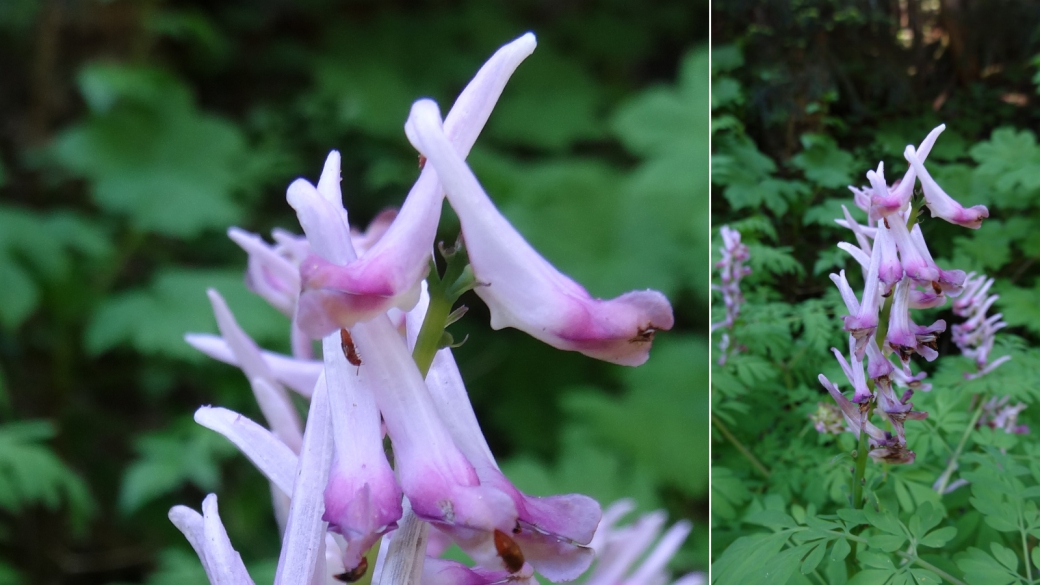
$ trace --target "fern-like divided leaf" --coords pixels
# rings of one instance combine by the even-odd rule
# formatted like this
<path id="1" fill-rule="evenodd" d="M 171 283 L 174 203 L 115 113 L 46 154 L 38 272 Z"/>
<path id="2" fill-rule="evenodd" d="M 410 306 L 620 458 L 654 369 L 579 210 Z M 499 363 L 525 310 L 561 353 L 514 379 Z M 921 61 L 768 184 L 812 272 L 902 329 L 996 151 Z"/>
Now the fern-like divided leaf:
<path id="1" fill-rule="evenodd" d="M 52 424 L 46 421 L 35 420 L 16 422 L 0 425 L 0 509 L 14 514 L 32 505 L 41 505 L 50 510 L 57 509 L 63 502 L 68 506 L 74 529 L 81 528 L 93 513 L 94 504 L 85 482 L 56 455 L 44 442 L 56 434 Z"/>

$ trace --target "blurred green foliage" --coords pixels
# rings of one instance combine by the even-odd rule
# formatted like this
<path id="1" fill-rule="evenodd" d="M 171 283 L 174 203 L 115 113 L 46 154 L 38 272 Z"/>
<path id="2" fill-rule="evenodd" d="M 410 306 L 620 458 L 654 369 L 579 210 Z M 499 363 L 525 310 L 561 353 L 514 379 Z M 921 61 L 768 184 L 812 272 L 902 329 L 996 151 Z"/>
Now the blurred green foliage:
<path id="1" fill-rule="evenodd" d="M 423 95 L 437 99 L 443 112 L 492 50 L 530 29 L 540 46 L 515 75 L 471 156 L 473 168 L 496 202 L 538 250 L 600 297 L 652 286 L 669 295 L 677 315 L 675 330 L 660 334 L 649 364 L 631 371 L 547 347 L 514 331 L 490 332 L 486 310 L 474 295 L 464 299 L 472 310 L 456 328 L 472 337 L 456 354 L 490 444 L 518 485 L 535 493 L 588 492 L 606 503 L 635 496 L 642 511 L 665 506 L 673 518 L 692 517 L 697 527 L 673 566 L 679 572 L 707 565 L 707 375 L 705 363 L 708 169 L 707 1 L 661 0 L 642 6 L 616 0 L 485 2 L 204 2 L 197 0 L 11 0 L 0 2 L 0 117 L 0 454 L 0 583 L 197 583 L 201 566 L 165 514 L 174 503 L 198 507 L 206 491 L 219 493 L 223 521 L 258 582 L 269 582 L 279 544 L 266 480 L 220 438 L 194 424 L 190 416 L 201 404 L 219 404 L 256 417 L 253 395 L 239 372 L 198 355 L 181 339 L 187 331 L 216 331 L 204 289 L 219 289 L 244 328 L 268 349 L 287 350 L 288 321 L 245 290 L 245 255 L 223 235 L 230 224 L 263 233 L 278 227 L 300 232 L 283 191 L 296 176 L 315 178 L 328 150 L 343 153 L 343 190 L 353 223 L 361 227 L 385 207 L 399 205 L 417 174 L 415 154 L 401 130 L 411 102 Z M 448 210 L 441 238 L 454 241 L 458 226 Z"/>
<path id="2" fill-rule="evenodd" d="M 1040 472 L 1035 463 L 1038 403 L 1040 258 L 1040 161 L 1036 144 L 1040 11 L 1033 3 L 962 0 L 954 2 L 892 2 L 807 0 L 716 3 L 713 8 L 713 165 L 712 224 L 738 228 L 750 249 L 752 273 L 742 284 L 748 302 L 730 335 L 743 351 L 712 370 L 713 442 L 713 583 L 1030 583 L 1037 566 L 1035 504 Z M 827 274 L 844 268 L 857 280 L 855 263 L 834 246 L 850 235 L 834 223 L 845 204 L 862 223 L 845 185 L 866 185 L 864 173 L 882 160 L 889 184 L 906 172 L 903 150 L 942 122 L 948 125 L 928 159 L 928 169 L 943 188 L 963 205 L 987 204 L 990 215 L 979 230 L 969 230 L 923 215 L 921 227 L 936 262 L 944 268 L 981 271 L 997 279 L 990 293 L 1001 295 L 990 314 L 1001 312 L 1010 327 L 1000 331 L 990 360 L 1009 354 L 1013 359 L 982 379 L 968 381 L 962 376 L 975 366 L 958 352 L 947 331 L 938 341 L 940 358 L 932 364 L 919 363 L 935 389 L 912 396 L 915 409 L 929 412 L 927 421 L 907 421 L 906 432 L 917 461 L 907 466 L 868 464 L 869 515 L 849 508 L 852 436 L 818 434 L 809 418 L 819 403 L 834 403 L 816 379 L 846 380 L 828 348 L 846 346 L 840 316 L 847 312 Z M 1011 435 L 968 424 L 976 401 L 1005 396 L 1029 406 L 1018 418 L 1032 429 L 1029 435 Z M 941 497 L 932 487 L 961 440 L 966 445 L 956 473 L 973 484 Z M 947 306 L 920 319 L 960 323 Z M 848 535 L 866 535 L 858 555 L 850 553 Z M 771 568 L 767 577 L 740 571 L 754 564 Z M 736 442 L 766 466 L 768 476 L 758 471 Z M 721 296 L 713 299 L 715 322 L 722 319 Z"/>

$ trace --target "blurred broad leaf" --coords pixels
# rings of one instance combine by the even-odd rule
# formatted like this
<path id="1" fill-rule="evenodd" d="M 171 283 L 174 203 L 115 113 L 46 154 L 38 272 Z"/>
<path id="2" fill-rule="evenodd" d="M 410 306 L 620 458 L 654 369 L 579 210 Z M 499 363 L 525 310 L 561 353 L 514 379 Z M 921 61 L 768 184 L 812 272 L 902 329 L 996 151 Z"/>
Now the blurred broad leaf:
<path id="1" fill-rule="evenodd" d="M 17 328 L 36 308 L 39 302 L 41 281 L 58 281 L 69 277 L 73 261 L 77 258 L 98 258 L 111 254 L 111 245 L 105 234 L 93 224 L 75 214 L 67 212 L 56 212 L 42 214 L 0 205 L 0 284 L 0 324 L 9 329 Z"/>
<path id="2" fill-rule="evenodd" d="M 122 481 L 118 504 L 121 511 L 128 514 L 134 512 L 144 505 L 185 485 L 190 484 L 205 492 L 213 492 L 220 484 L 219 462 L 237 452 L 235 447 L 222 436 L 197 425 L 188 420 L 172 429 L 140 436 L 134 444 L 139 457 L 128 466 Z"/>
<path id="3" fill-rule="evenodd" d="M 162 70 L 111 65 L 92 65 L 83 70 L 79 76 L 80 89 L 93 113 L 87 119 L 65 131 L 56 142 L 54 152 L 59 163 L 89 180 L 94 199 L 105 211 L 127 216 L 136 229 L 189 238 L 205 229 L 220 228 L 238 222 L 242 211 L 232 195 L 241 182 L 240 169 L 246 162 L 246 149 L 241 132 L 229 122 L 200 112 L 193 106 L 189 90 L 168 73 Z"/>
<path id="4" fill-rule="evenodd" d="M 206 293 L 207 288 L 214 288 L 225 298 L 239 323 L 259 342 L 284 342 L 288 325 L 286 319 L 245 287 L 242 272 L 234 270 L 197 270 L 168 268 L 159 272 L 149 286 L 109 297 L 95 313 L 85 333 L 85 344 L 88 352 L 95 355 L 125 344 L 144 354 L 165 356 L 191 360 L 201 359 L 201 354 L 182 341 L 186 332 L 216 332 L 216 325 Z"/>
<path id="5" fill-rule="evenodd" d="M 516 486 L 527 494 L 541 496 L 569 493 L 580 493 L 595 498 L 604 507 L 617 500 L 625 497 L 634 499 L 639 510 L 650 511 L 660 506 L 652 476 L 643 468 L 621 460 L 616 453 L 596 445 L 587 432 L 572 425 L 565 432 L 561 439 L 562 451 L 554 464 L 550 466 L 535 458 L 524 455 L 513 458 L 502 463 L 502 470 Z"/>
<path id="6" fill-rule="evenodd" d="M 708 351 L 704 340 L 690 336 L 678 338 L 662 336 L 656 342 L 650 361 L 640 368 L 625 370 L 624 375 L 629 391 L 619 399 L 592 393 L 573 393 L 562 398 L 565 409 L 586 422 L 598 440 L 624 452 L 645 465 L 659 482 L 671 485 L 692 496 L 704 494 L 708 488 Z"/>
<path id="7" fill-rule="evenodd" d="M 988 182 L 1002 197 L 993 199 L 994 204 L 1007 209 L 1024 209 L 1034 202 L 1040 190 L 1040 148 L 1033 133 L 1028 130 L 1017 131 L 1011 128 L 1003 127 L 994 131 L 988 141 L 981 142 L 970 149 L 970 154 L 979 164 L 976 170 L 977 175 Z"/>
<path id="8" fill-rule="evenodd" d="M 599 138 L 605 133 L 601 119 L 604 93 L 593 78 L 578 63 L 542 46 L 518 68 L 488 124 L 488 135 L 496 139 L 514 144 L 552 151 L 564 150 L 579 141 Z"/>
<path id="9" fill-rule="evenodd" d="M 802 170 L 810 181 L 824 188 L 837 189 L 844 187 L 852 183 L 852 172 L 857 168 L 855 158 L 849 153 L 839 149 L 834 139 L 828 136 L 812 134 L 803 134 L 801 140 L 804 150 L 791 159 L 791 164 Z"/>
<path id="10" fill-rule="evenodd" d="M 614 130 L 628 149 L 646 158 L 624 184 L 620 206 L 620 240 L 615 252 L 618 269 L 645 287 L 658 288 L 673 297 L 683 287 L 703 295 L 708 289 L 709 274 L 695 258 L 706 258 L 709 238 L 708 222 L 709 174 L 708 66 L 707 49 L 691 50 L 682 61 L 676 86 L 651 88 L 620 108 L 612 121 Z"/>

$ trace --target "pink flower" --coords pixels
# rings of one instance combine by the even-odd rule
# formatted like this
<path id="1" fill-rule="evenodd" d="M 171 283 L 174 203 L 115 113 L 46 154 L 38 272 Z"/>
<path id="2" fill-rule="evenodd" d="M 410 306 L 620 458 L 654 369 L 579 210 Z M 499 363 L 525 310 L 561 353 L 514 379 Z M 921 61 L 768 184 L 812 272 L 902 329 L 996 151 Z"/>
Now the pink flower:
<path id="1" fill-rule="evenodd" d="M 410 309 L 417 300 L 419 283 L 427 273 L 440 216 L 443 191 L 433 168 L 425 167 L 397 216 L 371 249 L 349 262 L 317 253 L 306 260 L 301 267 L 302 290 L 298 312 L 298 319 L 304 331 L 314 338 L 320 338 L 340 328 L 346 328 L 384 313 L 390 308 Z M 445 121 L 445 129 L 452 152 L 464 157 L 468 154 L 512 72 L 535 48 L 535 37 L 529 33 L 497 51 L 463 91 Z M 338 172 L 333 176 L 324 174 L 318 186 L 319 191 L 331 190 L 334 181 L 337 200 L 328 200 L 342 208 L 342 201 L 338 197 Z"/>
<path id="2" fill-rule="evenodd" d="M 517 511 L 517 525 L 508 534 L 520 547 L 526 560 L 540 573 L 552 582 L 569 581 L 581 576 L 593 560 L 593 551 L 587 547 L 601 518 L 600 505 L 594 500 L 579 493 L 545 497 L 532 497 L 521 492 L 502 474 L 481 431 L 450 348 L 446 348 L 437 352 L 425 381 L 438 412 L 454 441 L 473 466 L 482 485 L 493 486 L 511 498 Z M 414 344 L 429 298 L 424 294 L 419 303 L 406 320 L 410 342 Z"/>
<path id="3" fill-rule="evenodd" d="M 905 157 L 920 178 L 924 194 L 926 204 L 934 217 L 939 217 L 951 223 L 974 229 L 981 227 L 982 220 L 988 216 L 988 209 L 982 205 L 978 205 L 965 209 L 945 192 L 934 180 L 923 165 L 924 156 L 916 152 L 909 144 L 904 152 Z"/>
<path id="4" fill-rule="evenodd" d="M 656 290 L 634 291 L 610 300 L 593 299 L 581 286 L 558 271 L 534 250 L 497 210 L 445 133 L 436 104 L 429 100 L 420 100 L 414 104 L 406 126 L 406 133 L 413 144 L 428 160 L 427 165 L 434 168 L 460 221 L 471 266 L 480 285 L 474 290 L 490 308 L 492 328 L 515 327 L 557 348 L 576 351 L 595 358 L 619 364 L 635 366 L 647 361 L 654 332 L 672 328 L 673 316 L 668 300 Z"/>

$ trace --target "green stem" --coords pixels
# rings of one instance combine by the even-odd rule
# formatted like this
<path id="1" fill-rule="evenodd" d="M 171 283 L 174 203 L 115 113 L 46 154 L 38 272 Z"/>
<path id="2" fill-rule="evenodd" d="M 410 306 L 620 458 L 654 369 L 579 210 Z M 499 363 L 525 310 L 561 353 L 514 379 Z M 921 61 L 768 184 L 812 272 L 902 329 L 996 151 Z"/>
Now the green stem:
<path id="1" fill-rule="evenodd" d="M 897 551 L 897 554 L 909 560 L 913 563 L 936 574 L 953 585 L 967 585 L 967 584 L 932 564 L 925 561 L 914 555 L 911 555 L 902 551 Z"/>
<path id="2" fill-rule="evenodd" d="M 867 433 L 861 429 L 857 451 L 857 455 L 853 480 L 853 508 L 862 510 L 864 497 L 863 498 L 865 472 L 868 455 Z"/>
<path id="3" fill-rule="evenodd" d="M 711 418 L 713 423 L 724 436 L 728 440 L 734 445 L 763 477 L 769 478 L 771 474 L 769 470 L 737 439 L 719 417 L 712 413 Z"/>
<path id="4" fill-rule="evenodd" d="M 976 395 L 979 401 L 979 404 L 975 411 L 960 440 L 944 471 L 941 475 L 938 483 L 935 489 L 940 495 L 943 495 L 950 482 L 953 473 L 958 467 L 958 460 L 963 450 L 972 431 L 975 427 L 982 413 L 985 402 L 982 396 Z"/>
<path id="5" fill-rule="evenodd" d="M 1027 579 L 1031 584 L 1033 581 L 1031 563 L 1025 527 L 1020 525 L 1020 532 L 1023 550 L 1023 557 L 1025 561 L 1027 575 Z"/>
<path id="6" fill-rule="evenodd" d="M 857 454 L 853 478 L 853 499 L 852 504 L 855 509 L 862 509 L 864 500 L 863 491 L 866 465 L 868 454 L 868 449 L 867 434 L 865 430 L 861 430 L 856 454 Z M 853 541 L 850 552 L 848 565 L 854 568 L 858 553 L 858 542 Z M 869 411 L 866 417 L 869 418 Z"/>
<path id="7" fill-rule="evenodd" d="M 413 358 L 424 378 L 428 372 L 436 353 L 440 348 L 440 343 L 451 309 L 451 303 L 431 287 L 430 294 L 430 302 L 413 350 Z"/>

